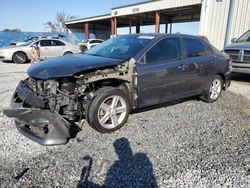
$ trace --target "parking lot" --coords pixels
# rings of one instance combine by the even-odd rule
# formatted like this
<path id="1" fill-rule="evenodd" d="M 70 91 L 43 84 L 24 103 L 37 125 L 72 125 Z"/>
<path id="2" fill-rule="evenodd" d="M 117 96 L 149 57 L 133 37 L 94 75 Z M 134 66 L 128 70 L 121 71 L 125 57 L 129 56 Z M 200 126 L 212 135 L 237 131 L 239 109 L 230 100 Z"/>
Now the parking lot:
<path id="1" fill-rule="evenodd" d="M 250 187 L 250 123 L 250 77 L 246 75 L 234 75 L 230 89 L 222 93 L 221 97 L 217 102 L 209 104 L 193 99 L 179 101 L 166 104 L 158 108 L 152 108 L 143 110 L 130 116 L 127 125 L 112 134 L 102 134 L 95 131 L 83 121 L 80 126 L 83 130 L 66 145 L 45 147 L 35 143 L 18 133 L 13 120 L 3 115 L 2 110 L 9 105 L 10 98 L 19 80 L 26 77 L 26 70 L 31 65 L 27 64 L 18 65 L 18 64 L 0 62 L 0 182 L 1 187 L 83 187 L 87 184 L 91 187 L 99 187 L 104 185 L 108 187 L 137 187 L 135 179 L 146 186 L 159 187 Z"/>

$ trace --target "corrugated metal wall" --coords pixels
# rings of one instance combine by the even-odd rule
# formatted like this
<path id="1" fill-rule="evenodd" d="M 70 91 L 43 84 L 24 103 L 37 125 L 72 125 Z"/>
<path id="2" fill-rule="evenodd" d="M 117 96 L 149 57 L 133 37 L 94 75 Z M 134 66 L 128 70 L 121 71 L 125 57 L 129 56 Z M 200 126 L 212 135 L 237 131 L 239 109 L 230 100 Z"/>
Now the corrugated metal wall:
<path id="1" fill-rule="evenodd" d="M 231 38 L 237 37 L 241 36 L 244 32 L 250 28 L 250 10 L 250 0 L 224 0 L 220 1 L 214 0 L 204 0 L 202 5 L 201 20 L 199 34 L 207 36 L 211 43 L 217 47 L 217 48 L 222 50 L 224 47 L 224 45 L 230 43 Z M 230 6 L 231 1 L 232 18 L 231 20 L 228 18 L 229 14 Z M 226 38 L 227 28 L 229 29 L 227 37 Z M 231 25 L 229 27 L 228 25 L 230 21 L 231 21 Z M 224 41 L 228 38 L 228 41 Z"/>
<path id="2" fill-rule="evenodd" d="M 138 4 L 130 6 L 125 7 L 117 8 L 112 9 L 112 16 L 119 16 L 133 14 L 137 13 L 148 12 L 152 11 L 165 9 L 172 8 L 185 6 L 197 4 L 201 4 L 202 0 L 158 0 L 154 1 L 141 4 Z"/>
<path id="3" fill-rule="evenodd" d="M 237 38 L 250 29 L 250 1 L 248 0 L 234 0 L 234 9 L 232 21 L 232 25 L 231 29 L 229 33 L 229 38 Z"/>

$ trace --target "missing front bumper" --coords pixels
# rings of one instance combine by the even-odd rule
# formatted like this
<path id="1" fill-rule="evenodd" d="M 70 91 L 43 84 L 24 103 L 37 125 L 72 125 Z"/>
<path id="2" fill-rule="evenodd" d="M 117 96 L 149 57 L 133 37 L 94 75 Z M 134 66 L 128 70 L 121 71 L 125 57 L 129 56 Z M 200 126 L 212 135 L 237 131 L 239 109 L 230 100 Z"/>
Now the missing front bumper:
<path id="1" fill-rule="evenodd" d="M 14 117 L 18 131 L 30 139 L 42 145 L 53 145 L 66 144 L 70 136 L 70 123 L 67 121 L 60 115 L 56 111 L 50 110 L 43 110 L 35 108 L 13 108 L 9 109 L 6 109 L 2 112 L 9 117 Z"/>

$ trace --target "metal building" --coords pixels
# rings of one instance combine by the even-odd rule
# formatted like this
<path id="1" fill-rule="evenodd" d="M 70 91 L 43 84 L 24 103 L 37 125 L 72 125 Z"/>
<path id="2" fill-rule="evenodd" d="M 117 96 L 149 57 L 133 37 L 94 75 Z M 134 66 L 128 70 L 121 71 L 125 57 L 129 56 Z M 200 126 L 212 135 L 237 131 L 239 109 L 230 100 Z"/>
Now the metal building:
<path id="1" fill-rule="evenodd" d="M 224 46 L 230 43 L 231 39 L 240 36 L 248 30 L 250 29 L 250 0 L 204 0 L 202 3 L 201 16 L 200 23 L 199 34 L 207 36 L 211 43 L 220 49 L 223 49 Z"/>
<path id="2" fill-rule="evenodd" d="M 140 26 L 155 25 L 155 32 L 160 33 L 160 28 L 164 25 L 166 33 L 172 33 L 172 23 L 181 23 L 195 21 L 200 21 L 199 35 L 203 35 L 207 37 L 211 43 L 215 45 L 217 48 L 222 49 L 226 44 L 230 43 L 231 38 L 238 37 L 250 28 L 250 4 L 250 0 L 153 0 L 155 1 L 150 1 L 112 8 L 110 14 L 73 20 L 65 21 L 66 30 L 69 32 L 84 32 L 87 39 L 89 38 L 89 34 L 90 32 L 96 35 L 96 37 L 106 39 L 113 35 L 117 35 L 117 28 L 126 27 L 128 28 L 128 33 L 131 33 L 131 27 L 136 27 L 136 33 L 140 33 Z M 185 30 L 180 32 L 185 33 Z"/>

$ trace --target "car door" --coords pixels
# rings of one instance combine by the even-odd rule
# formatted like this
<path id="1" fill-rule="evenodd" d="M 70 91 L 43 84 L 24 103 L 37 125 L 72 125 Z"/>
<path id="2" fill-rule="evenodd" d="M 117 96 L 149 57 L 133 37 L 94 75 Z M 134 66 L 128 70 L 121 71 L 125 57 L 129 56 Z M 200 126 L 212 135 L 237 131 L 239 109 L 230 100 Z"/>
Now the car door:
<path id="1" fill-rule="evenodd" d="M 39 47 L 40 55 L 40 59 L 46 59 L 51 58 L 51 53 L 50 48 L 51 44 L 50 40 L 40 40 L 38 45 Z"/>
<path id="2" fill-rule="evenodd" d="M 55 57 L 63 55 L 64 52 L 66 48 L 65 47 L 65 43 L 61 42 L 63 41 L 55 40 L 51 40 L 51 44 L 50 49 L 51 57 Z"/>
<path id="3" fill-rule="evenodd" d="M 188 37 L 182 37 L 184 44 L 185 54 L 185 60 L 189 67 L 190 76 L 188 77 L 189 79 L 187 83 L 189 90 L 189 95 L 193 95 L 201 93 L 205 86 L 208 80 L 210 75 L 213 71 L 215 63 L 216 63 L 214 60 L 215 56 L 213 53 L 205 43 L 205 42 L 195 37 L 190 37 L 186 36 Z"/>
<path id="4" fill-rule="evenodd" d="M 142 58 L 137 64 L 138 84 L 138 106 L 143 107 L 161 103 L 167 101 L 171 99 L 177 98 L 185 94 L 188 89 L 186 85 L 186 80 L 189 75 L 189 71 L 187 63 L 183 58 L 183 50 L 180 39 L 179 37 L 169 37 L 161 40 L 154 45 Z"/>

